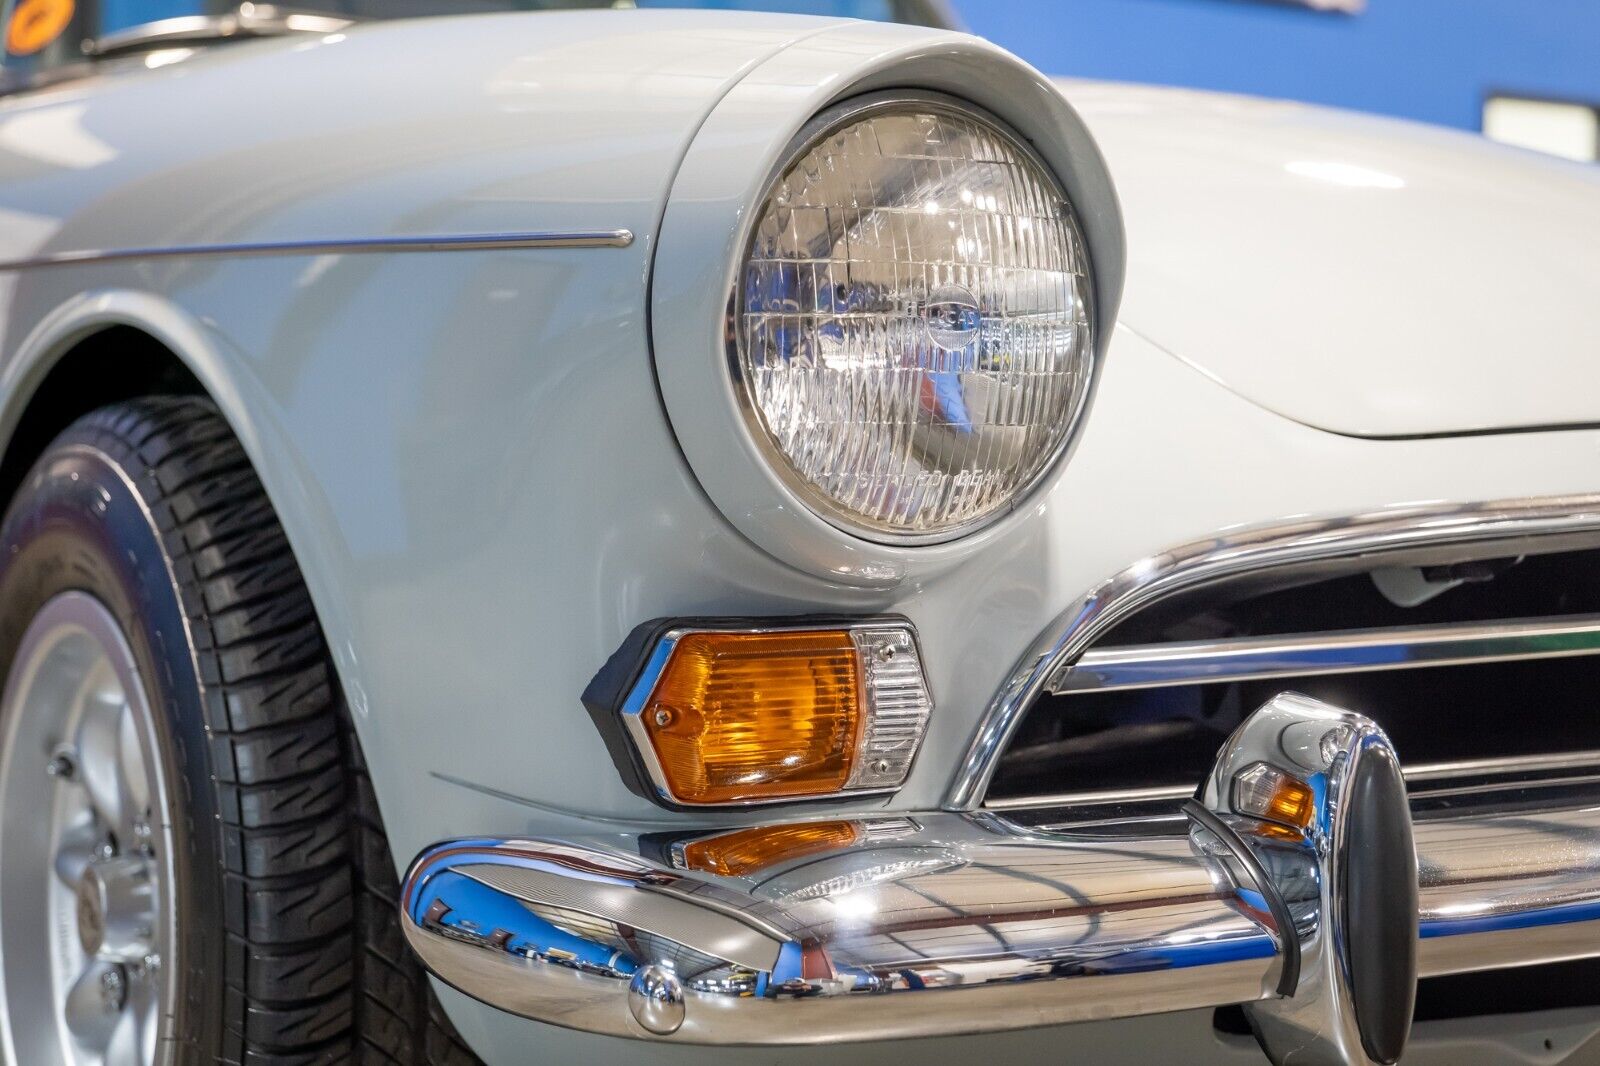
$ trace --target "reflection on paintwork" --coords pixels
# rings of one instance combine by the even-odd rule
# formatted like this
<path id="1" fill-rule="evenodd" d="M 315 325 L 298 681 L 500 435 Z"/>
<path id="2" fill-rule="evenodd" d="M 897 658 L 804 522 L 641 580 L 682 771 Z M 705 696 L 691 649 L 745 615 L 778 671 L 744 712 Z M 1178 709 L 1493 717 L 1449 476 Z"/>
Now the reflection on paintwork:
<path id="1" fill-rule="evenodd" d="M 1325 160 L 1297 160 L 1285 164 L 1284 171 L 1297 176 L 1351 188 L 1400 189 L 1405 187 L 1406 181 L 1399 176 L 1374 169 L 1345 162 Z"/>
<path id="2" fill-rule="evenodd" d="M 118 150 L 86 128 L 84 122 L 90 105 L 79 102 L 25 111 L 0 119 L 0 150 L 58 167 L 89 170 L 118 158 Z"/>

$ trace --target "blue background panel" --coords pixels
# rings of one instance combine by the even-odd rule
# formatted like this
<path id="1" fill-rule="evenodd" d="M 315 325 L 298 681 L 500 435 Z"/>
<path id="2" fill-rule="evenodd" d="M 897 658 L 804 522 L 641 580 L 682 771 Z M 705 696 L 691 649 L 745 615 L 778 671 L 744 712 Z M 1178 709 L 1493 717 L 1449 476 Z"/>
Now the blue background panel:
<path id="1" fill-rule="evenodd" d="M 1350 17 L 1245 0 L 957 0 L 956 7 L 973 32 L 991 39 L 1050 74 L 1198 87 L 1293 99 L 1395 115 L 1477 130 L 1485 96 L 1497 92 L 1600 104 L 1600 0 L 1370 0 L 1364 13 Z"/>

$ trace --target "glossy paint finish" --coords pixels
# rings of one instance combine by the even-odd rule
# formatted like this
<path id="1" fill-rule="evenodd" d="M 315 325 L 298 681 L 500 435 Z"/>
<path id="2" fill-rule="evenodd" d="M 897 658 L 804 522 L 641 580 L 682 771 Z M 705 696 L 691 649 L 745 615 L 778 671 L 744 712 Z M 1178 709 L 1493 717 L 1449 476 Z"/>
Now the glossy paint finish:
<path id="1" fill-rule="evenodd" d="M 1600 274 L 1600 169 L 1494 144 L 1472 134 L 1296 104 L 1156 88 L 1062 82 L 1108 158 L 1127 217 L 1130 257 L 1122 323 L 1240 394 L 1297 421 L 1345 434 L 1395 436 L 1600 422 L 1600 391 L 1591 353 L 1600 339 L 1600 304 L 1592 298 L 1590 280 Z"/>
<path id="2" fill-rule="evenodd" d="M 398 860 L 465 830 L 508 837 L 707 827 L 705 816 L 664 811 L 624 786 L 579 701 L 585 685 L 638 622 L 668 616 L 901 613 L 916 625 L 937 710 L 902 791 L 828 810 L 851 815 L 938 809 L 987 707 L 1039 635 L 1101 581 L 1172 546 L 1293 515 L 1351 515 L 1413 501 L 1475 501 L 1594 492 L 1598 432 L 1395 442 L 1359 441 L 1314 430 L 1252 404 L 1123 326 L 1106 332 L 1105 373 L 1077 449 L 1048 489 L 959 560 L 917 555 L 899 572 L 829 569 L 851 545 L 758 547 L 748 518 L 723 516 L 683 458 L 656 387 L 651 324 L 695 317 L 711 287 L 669 285 L 677 275 L 718 279 L 725 264 L 697 261 L 730 239 L 726 230 L 687 237 L 683 258 L 654 257 L 661 213 L 700 194 L 678 171 L 702 123 L 739 79 L 777 62 L 753 121 L 798 128 L 801 108 L 878 55 L 902 55 L 873 77 L 918 85 L 922 52 L 960 51 L 968 92 L 992 94 L 1019 75 L 984 48 L 925 29 L 849 27 L 830 45 L 830 22 L 748 16 L 632 12 L 466 18 L 354 28 L 340 40 L 247 43 L 154 69 L 130 63 L 90 81 L 0 101 L 0 259 L 86 250 L 391 236 L 631 229 L 631 247 L 105 260 L 0 274 L 0 435 L 9 435 L 39 380 L 73 341 L 110 324 L 134 324 L 169 345 L 206 385 L 241 438 L 282 518 L 332 646 Z M 454 1019 L 490 1062 L 523 1062 L 531 1040 L 553 1057 L 628 1061 L 635 1047 L 540 1027 L 445 994 Z M 1071 1031 L 1076 1043 L 1137 1059 L 1156 1037 L 1193 1041 L 1196 1061 L 1231 1058 L 1198 1015 Z M 918 1049 L 927 1060 L 994 1053 L 994 1042 L 957 1041 Z M 1008 1036 L 1008 1049 L 1051 1051 L 1061 1033 Z M 736 181 L 755 183 L 759 159 L 724 155 Z M 834 1062 L 881 1060 L 881 1047 L 836 1048 Z M 718 825 L 754 824 L 772 811 L 728 813 Z M 1570 390 L 1544 390 L 1553 410 Z"/>
<path id="3" fill-rule="evenodd" d="M 140 58 L 111 62 L 102 76 L 0 99 L 0 179 L 7 224 L 0 227 L 0 261 L 92 250 L 363 238 L 628 229 L 650 239 L 677 158 L 711 102 L 763 56 L 824 25 L 822 20 L 594 15 L 496 16 L 379 23 L 348 31 L 235 44 L 148 69 Z"/>

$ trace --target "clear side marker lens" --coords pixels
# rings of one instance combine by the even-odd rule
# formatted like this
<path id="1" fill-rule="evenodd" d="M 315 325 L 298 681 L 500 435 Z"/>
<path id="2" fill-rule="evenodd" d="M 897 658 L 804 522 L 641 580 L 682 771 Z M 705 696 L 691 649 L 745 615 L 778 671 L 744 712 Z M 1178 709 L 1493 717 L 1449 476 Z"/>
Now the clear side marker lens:
<path id="1" fill-rule="evenodd" d="M 1256 763 L 1239 772 L 1235 777 L 1233 789 L 1233 808 L 1239 814 L 1301 829 L 1308 827 L 1313 819 L 1316 807 L 1314 792 L 1310 786 L 1280 769 L 1265 763 Z"/>

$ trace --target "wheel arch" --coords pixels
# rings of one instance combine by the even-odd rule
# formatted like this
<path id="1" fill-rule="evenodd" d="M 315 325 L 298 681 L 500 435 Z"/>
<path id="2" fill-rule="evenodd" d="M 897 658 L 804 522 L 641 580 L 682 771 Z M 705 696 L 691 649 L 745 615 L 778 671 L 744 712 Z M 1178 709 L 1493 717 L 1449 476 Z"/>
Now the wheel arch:
<path id="1" fill-rule="evenodd" d="M 314 611 L 332 653 L 333 667 L 360 738 L 366 714 L 348 640 L 347 616 L 340 608 L 332 560 L 338 549 L 316 533 L 318 520 L 308 512 L 329 510 L 314 481 L 270 416 L 257 417 L 272 404 L 227 352 L 228 342 L 202 321 L 164 297 L 132 290 L 101 290 L 74 297 L 41 319 L 6 360 L 0 375 L 0 513 L 9 508 L 30 469 L 53 439 L 80 417 L 106 404 L 159 393 L 203 396 L 213 402 L 243 448 L 284 531 L 309 590 Z"/>
<path id="2" fill-rule="evenodd" d="M 186 364 L 165 343 L 136 325 L 106 324 L 71 340 L 34 368 L 34 380 L 9 399 L 5 423 L 8 430 L 3 454 L 0 458 L 0 510 L 8 508 L 27 474 L 50 443 L 80 417 L 108 404 L 153 394 L 209 395 Z"/>
<path id="3" fill-rule="evenodd" d="M 221 362 L 206 339 L 204 326 L 170 302 L 147 293 L 111 290 L 81 294 L 46 314 L 22 340 L 0 374 L 0 503 L 9 505 L 24 475 L 52 439 L 80 416 L 108 403 L 162 390 L 207 396 L 217 405 L 254 460 L 254 453 L 223 380 Z"/>

